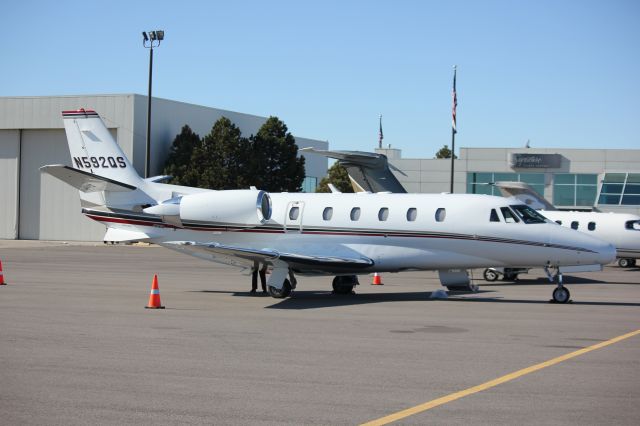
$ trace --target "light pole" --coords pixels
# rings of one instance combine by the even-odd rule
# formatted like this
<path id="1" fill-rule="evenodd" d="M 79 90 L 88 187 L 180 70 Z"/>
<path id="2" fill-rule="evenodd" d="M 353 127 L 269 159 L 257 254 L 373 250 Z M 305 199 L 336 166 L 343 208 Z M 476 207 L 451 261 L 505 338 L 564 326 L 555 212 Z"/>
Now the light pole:
<path id="1" fill-rule="evenodd" d="M 142 32 L 143 40 L 143 46 L 149 49 L 150 53 L 149 66 L 148 93 L 147 129 L 146 138 L 145 170 L 145 178 L 150 177 L 150 164 L 151 116 L 152 83 L 153 53 L 154 47 L 158 47 L 164 38 L 164 30 L 153 30 L 155 31 Z"/>

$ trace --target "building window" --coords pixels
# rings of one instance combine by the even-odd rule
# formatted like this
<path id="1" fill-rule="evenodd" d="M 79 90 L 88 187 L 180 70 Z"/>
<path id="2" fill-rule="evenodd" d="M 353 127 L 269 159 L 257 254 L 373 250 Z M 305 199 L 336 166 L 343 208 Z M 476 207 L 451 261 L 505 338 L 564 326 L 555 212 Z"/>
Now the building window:
<path id="1" fill-rule="evenodd" d="M 303 179 L 302 186 L 302 192 L 309 193 L 314 193 L 316 189 L 317 185 L 317 177 L 307 176 Z"/>
<path id="2" fill-rule="evenodd" d="M 408 221 L 415 221 L 417 217 L 417 209 L 415 208 L 408 208 L 406 216 Z"/>
<path id="3" fill-rule="evenodd" d="M 545 180 L 544 173 L 511 173 L 477 172 L 469 172 L 467 175 L 467 193 L 492 195 L 501 196 L 500 189 L 490 184 L 495 182 L 504 181 L 514 181 L 523 182 L 529 184 L 540 196 L 544 196 L 544 186 Z"/>
<path id="4" fill-rule="evenodd" d="M 323 211 L 322 217 L 323 215 L 323 220 L 327 221 L 331 220 L 333 212 L 333 208 L 331 207 L 326 207 Z"/>
<path id="5" fill-rule="evenodd" d="M 361 210 L 359 207 L 355 207 L 351 209 L 350 217 L 352 221 L 356 221 L 359 220 L 360 216 Z"/>
<path id="6" fill-rule="evenodd" d="M 640 205 L 640 173 L 606 173 L 601 188 L 598 204 L 621 205 Z"/>
<path id="7" fill-rule="evenodd" d="M 597 190 L 597 174 L 555 174 L 553 188 L 553 204 L 557 206 L 593 206 L 596 198 Z"/>
<path id="8" fill-rule="evenodd" d="M 575 230 L 577 230 L 579 227 L 579 222 L 577 221 L 572 221 L 571 224 L 571 228 Z"/>
<path id="9" fill-rule="evenodd" d="M 388 219 L 389 209 L 387 208 L 381 208 L 378 213 L 378 217 L 379 221 L 385 221 Z"/>
<path id="10" fill-rule="evenodd" d="M 594 231 L 596 228 L 596 223 L 594 222 L 589 222 L 588 225 L 588 230 L 590 231 Z"/>
<path id="11" fill-rule="evenodd" d="M 438 222 L 442 222 L 445 220 L 446 216 L 446 209 L 444 208 L 438 208 L 436 211 L 435 216 L 435 220 Z"/>

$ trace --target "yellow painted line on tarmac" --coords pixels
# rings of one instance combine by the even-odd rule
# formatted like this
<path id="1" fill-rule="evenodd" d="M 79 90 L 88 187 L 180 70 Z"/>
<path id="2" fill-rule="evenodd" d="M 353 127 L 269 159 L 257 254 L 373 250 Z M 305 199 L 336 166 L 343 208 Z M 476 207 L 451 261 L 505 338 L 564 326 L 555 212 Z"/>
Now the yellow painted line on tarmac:
<path id="1" fill-rule="evenodd" d="M 549 360 L 517 371 L 473 387 L 450 394 L 433 400 L 389 415 L 363 424 L 360 426 L 378 426 L 385 425 L 428 410 L 433 408 L 456 400 L 494 387 L 526 375 L 587 353 L 613 344 L 618 342 L 640 334 L 640 329 L 605 341 Z"/>

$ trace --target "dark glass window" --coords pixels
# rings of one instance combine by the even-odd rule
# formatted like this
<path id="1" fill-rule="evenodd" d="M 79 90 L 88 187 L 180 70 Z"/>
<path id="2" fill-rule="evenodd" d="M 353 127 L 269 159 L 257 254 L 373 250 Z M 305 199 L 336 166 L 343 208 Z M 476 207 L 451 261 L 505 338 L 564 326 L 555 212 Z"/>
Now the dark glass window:
<path id="1" fill-rule="evenodd" d="M 490 221 L 493 222 L 500 222 L 499 216 L 498 215 L 495 209 L 492 209 L 490 215 Z"/>
<path id="2" fill-rule="evenodd" d="M 384 207 L 380 209 L 378 213 L 378 217 L 379 221 L 385 221 L 388 219 L 389 209 Z"/>
<path id="3" fill-rule="evenodd" d="M 323 212 L 323 218 L 326 222 L 327 221 L 331 220 L 333 212 L 333 208 L 331 207 L 326 207 Z"/>
<path id="4" fill-rule="evenodd" d="M 577 230 L 579 227 L 579 222 L 577 221 L 572 221 L 571 224 L 571 228 L 575 230 Z"/>
<path id="5" fill-rule="evenodd" d="M 355 207 L 351 209 L 350 217 L 352 221 L 356 221 L 359 220 L 360 216 L 361 210 L 359 207 Z"/>
<path id="6" fill-rule="evenodd" d="M 408 208 L 406 216 L 408 221 L 415 221 L 417 217 L 417 209 L 415 208 Z"/>
<path id="7" fill-rule="evenodd" d="M 590 231 L 594 231 L 596 228 L 596 223 L 594 222 L 589 222 L 588 225 L 588 230 Z"/>

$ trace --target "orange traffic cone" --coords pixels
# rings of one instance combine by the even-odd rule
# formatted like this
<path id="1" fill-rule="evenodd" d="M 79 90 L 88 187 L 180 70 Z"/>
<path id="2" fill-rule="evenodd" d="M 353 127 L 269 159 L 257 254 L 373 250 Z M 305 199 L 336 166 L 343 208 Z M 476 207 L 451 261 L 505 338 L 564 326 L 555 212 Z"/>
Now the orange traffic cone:
<path id="1" fill-rule="evenodd" d="M 3 272 L 2 267 L 2 263 L 0 259 L 0 285 L 6 285 L 6 284 L 4 280 Z"/>
<path id="2" fill-rule="evenodd" d="M 373 279 L 371 285 L 383 285 L 380 275 L 376 272 L 377 273 L 374 273 Z"/>
<path id="3" fill-rule="evenodd" d="M 157 275 L 154 275 L 148 305 L 144 308 L 151 309 L 164 309 L 165 307 L 161 305 L 160 295 L 159 291 Z"/>

